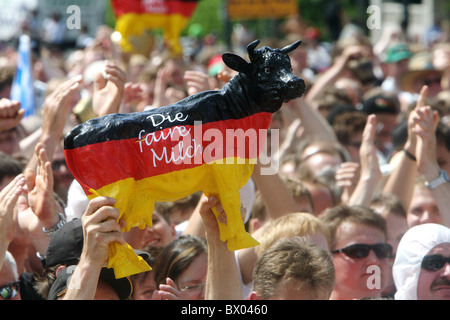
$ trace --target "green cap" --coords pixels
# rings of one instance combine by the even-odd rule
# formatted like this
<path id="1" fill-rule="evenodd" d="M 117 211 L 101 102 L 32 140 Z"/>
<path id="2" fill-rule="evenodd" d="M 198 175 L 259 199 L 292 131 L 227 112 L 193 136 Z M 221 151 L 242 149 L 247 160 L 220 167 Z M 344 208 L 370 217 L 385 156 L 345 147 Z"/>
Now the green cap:
<path id="1" fill-rule="evenodd" d="M 405 59 L 409 59 L 412 55 L 412 53 L 409 49 L 408 45 L 404 43 L 399 43 L 392 46 L 387 50 L 385 59 L 385 63 L 395 63 Z"/>

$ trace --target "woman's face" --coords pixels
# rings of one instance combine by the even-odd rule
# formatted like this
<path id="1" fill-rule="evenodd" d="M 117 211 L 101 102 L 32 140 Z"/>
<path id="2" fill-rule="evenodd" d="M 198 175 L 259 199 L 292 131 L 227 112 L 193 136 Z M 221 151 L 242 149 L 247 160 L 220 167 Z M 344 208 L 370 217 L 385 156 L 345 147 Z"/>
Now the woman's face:
<path id="1" fill-rule="evenodd" d="M 207 253 L 202 253 L 193 259 L 190 265 L 174 280 L 178 288 L 181 292 L 181 300 L 204 300 L 205 296 L 205 288 L 207 269 Z"/>

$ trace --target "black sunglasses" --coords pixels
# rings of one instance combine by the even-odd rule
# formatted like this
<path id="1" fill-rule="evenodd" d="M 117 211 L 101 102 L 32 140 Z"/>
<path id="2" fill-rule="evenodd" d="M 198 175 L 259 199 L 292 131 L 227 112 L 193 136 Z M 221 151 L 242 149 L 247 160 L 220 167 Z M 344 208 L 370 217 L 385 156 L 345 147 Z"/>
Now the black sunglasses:
<path id="1" fill-rule="evenodd" d="M 441 78 L 436 78 L 434 79 L 428 79 L 423 81 L 424 85 L 431 86 L 433 84 L 440 84 L 441 82 Z"/>
<path id="2" fill-rule="evenodd" d="M 359 259 L 367 257 L 369 254 L 370 250 L 373 250 L 378 258 L 387 258 L 392 256 L 393 249 L 391 245 L 387 243 L 380 243 L 371 245 L 365 244 L 353 244 L 341 249 L 331 251 L 333 254 L 338 253 L 343 253 L 349 257 L 355 259 Z"/>
<path id="3" fill-rule="evenodd" d="M 446 258 L 440 255 L 435 254 L 437 255 L 429 255 L 424 257 L 422 261 L 421 268 L 425 269 L 429 271 L 436 271 L 442 268 L 446 263 L 450 263 L 450 257 Z"/>
<path id="4" fill-rule="evenodd" d="M 12 298 L 16 297 L 19 291 L 20 285 L 20 283 L 18 282 L 13 282 L 4 285 L 0 287 L 0 297 L 6 300 L 12 299 Z"/>

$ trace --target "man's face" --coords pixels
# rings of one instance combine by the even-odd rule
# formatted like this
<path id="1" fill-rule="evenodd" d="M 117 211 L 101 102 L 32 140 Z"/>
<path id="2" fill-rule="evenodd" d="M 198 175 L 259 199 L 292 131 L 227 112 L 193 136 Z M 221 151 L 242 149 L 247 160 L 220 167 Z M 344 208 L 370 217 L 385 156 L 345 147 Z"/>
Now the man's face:
<path id="1" fill-rule="evenodd" d="M 1 151 L 9 155 L 14 155 L 20 152 L 20 142 L 19 137 L 15 128 L 1 132 L 0 133 L 0 151 Z"/>
<path id="2" fill-rule="evenodd" d="M 450 300 L 450 263 L 447 261 L 442 267 L 437 270 L 428 270 L 423 267 L 420 270 L 417 288 L 417 300 Z M 443 243 L 436 246 L 428 252 L 424 259 L 433 255 L 438 255 L 448 259 L 450 256 L 450 243 Z"/>
<path id="3" fill-rule="evenodd" d="M 365 258 L 350 258 L 343 252 L 333 254 L 333 261 L 336 272 L 336 284 L 332 296 L 339 297 L 346 299 L 359 299 L 363 297 L 379 297 L 387 284 L 389 275 L 388 270 L 388 258 L 378 258 L 372 249 L 369 253 Z M 375 227 L 347 222 L 343 222 L 338 228 L 336 234 L 336 242 L 335 247 L 331 250 L 341 249 L 353 244 L 371 244 L 386 243 L 385 236 L 382 231 Z M 378 286 L 372 286 L 374 277 L 378 277 Z"/>
<path id="4" fill-rule="evenodd" d="M 426 223 L 433 223 L 442 224 L 443 221 L 438 208 L 432 195 L 430 190 L 423 187 L 416 186 L 414 189 L 413 194 L 407 215 L 407 223 L 410 228 L 414 226 Z"/>
<path id="5" fill-rule="evenodd" d="M 62 147 L 58 147 L 55 151 L 54 157 L 52 161 L 52 165 L 54 181 L 54 189 L 57 194 L 65 201 L 67 201 L 67 194 L 70 186 L 74 179 L 74 178 L 66 163 Z"/>
<path id="6" fill-rule="evenodd" d="M 414 85 L 413 91 L 417 93 L 419 93 L 421 89 L 424 85 L 428 86 L 428 96 L 429 98 L 433 98 L 437 96 L 442 90 L 441 81 L 441 76 L 440 72 L 432 71 L 430 71 L 423 75 L 415 81 L 413 87 Z"/>
<path id="7" fill-rule="evenodd" d="M 381 113 L 376 114 L 377 119 L 377 123 L 376 142 L 377 147 L 381 152 L 385 149 L 390 149 L 392 144 L 391 132 L 397 124 L 397 115 L 393 114 Z"/>
<path id="8" fill-rule="evenodd" d="M 0 287 L 16 282 L 18 279 L 15 278 L 12 266 L 7 260 L 3 264 L 2 268 L 0 271 Z M 10 299 L 14 300 L 21 300 L 20 292 L 18 292 L 16 296 Z M 3 299 L 0 295 L 0 300 L 4 300 Z"/>
<path id="9" fill-rule="evenodd" d="M 450 152 L 446 147 L 444 141 L 438 139 L 436 145 L 436 159 L 440 168 L 450 174 Z"/>

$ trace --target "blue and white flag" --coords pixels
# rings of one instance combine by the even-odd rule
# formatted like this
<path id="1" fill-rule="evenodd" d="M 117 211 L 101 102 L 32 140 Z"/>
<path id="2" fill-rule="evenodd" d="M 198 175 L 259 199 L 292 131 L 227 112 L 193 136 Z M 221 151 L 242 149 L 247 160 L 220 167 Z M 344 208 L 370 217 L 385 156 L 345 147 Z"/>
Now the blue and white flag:
<path id="1" fill-rule="evenodd" d="M 25 110 L 25 117 L 36 114 L 36 104 L 34 91 L 31 58 L 31 43 L 29 35 L 21 35 L 19 41 L 18 56 L 17 69 L 11 89 L 11 100 L 20 101 L 21 105 L 21 108 Z"/>

